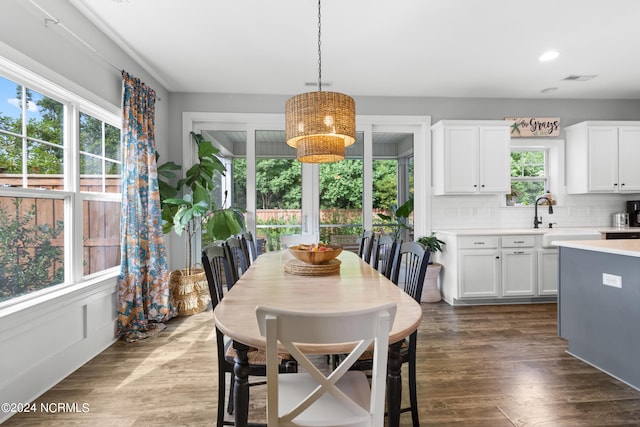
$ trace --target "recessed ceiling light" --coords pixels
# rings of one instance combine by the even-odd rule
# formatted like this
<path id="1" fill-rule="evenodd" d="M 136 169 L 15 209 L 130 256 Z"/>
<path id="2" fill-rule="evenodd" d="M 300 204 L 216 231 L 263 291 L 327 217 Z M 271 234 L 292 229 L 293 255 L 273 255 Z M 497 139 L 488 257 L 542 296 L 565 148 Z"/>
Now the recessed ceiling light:
<path id="1" fill-rule="evenodd" d="M 543 62 L 550 61 L 557 58 L 559 56 L 559 52 L 555 51 L 548 51 L 539 57 L 539 60 Z"/>

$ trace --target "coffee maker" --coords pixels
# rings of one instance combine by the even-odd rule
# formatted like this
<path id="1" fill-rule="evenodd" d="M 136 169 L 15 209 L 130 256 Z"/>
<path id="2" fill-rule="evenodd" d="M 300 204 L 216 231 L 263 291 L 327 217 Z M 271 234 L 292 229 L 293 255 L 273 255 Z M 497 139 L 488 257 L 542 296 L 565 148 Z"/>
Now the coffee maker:
<path id="1" fill-rule="evenodd" d="M 627 201 L 627 212 L 629 215 L 629 227 L 640 227 L 640 200 L 635 201 Z"/>

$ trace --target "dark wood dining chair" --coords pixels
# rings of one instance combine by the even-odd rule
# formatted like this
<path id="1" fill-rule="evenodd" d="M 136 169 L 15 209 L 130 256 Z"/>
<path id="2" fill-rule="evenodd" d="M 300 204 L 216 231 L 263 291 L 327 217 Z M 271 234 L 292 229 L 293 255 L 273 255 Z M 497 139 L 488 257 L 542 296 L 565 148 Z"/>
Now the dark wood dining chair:
<path id="1" fill-rule="evenodd" d="M 393 262 L 402 242 L 397 240 L 390 236 L 380 236 L 379 238 L 375 239 L 373 244 L 370 263 L 372 266 L 386 277 L 390 279 L 393 265 Z"/>
<path id="2" fill-rule="evenodd" d="M 240 278 L 249 267 L 250 261 L 247 254 L 243 249 L 240 239 L 232 236 L 226 239 L 224 247 L 226 249 L 230 267 L 232 267 L 234 277 L 234 283 Z"/>
<path id="3" fill-rule="evenodd" d="M 359 245 L 358 250 L 358 256 L 364 260 L 365 262 L 369 263 L 371 259 L 372 244 L 374 239 L 373 231 L 369 230 L 364 230 L 362 234 L 358 240 Z"/>
<path id="4" fill-rule="evenodd" d="M 406 242 L 401 245 L 393 262 L 391 278 L 392 282 L 400 286 L 402 283 L 404 291 L 420 304 L 421 296 L 425 278 L 430 258 L 430 251 L 418 242 Z M 411 411 L 413 427 L 419 427 L 419 420 L 417 402 L 416 354 L 417 342 L 417 330 L 409 336 L 407 346 L 401 351 L 403 363 L 408 363 L 410 406 L 401 409 L 401 413 Z"/>
<path id="5" fill-rule="evenodd" d="M 250 262 L 250 264 L 254 262 L 257 257 L 257 250 L 255 240 L 251 231 L 246 231 L 241 234 L 241 244 L 242 242 L 245 250 L 246 255 Z"/>
<path id="6" fill-rule="evenodd" d="M 413 242 L 399 244 L 392 262 L 391 281 L 397 285 L 402 285 L 405 292 L 420 304 L 421 296 L 430 256 L 429 250 L 419 243 Z M 417 330 L 404 341 L 401 348 L 402 363 L 408 363 L 410 406 L 401 409 L 401 413 L 411 411 L 413 427 L 419 427 L 419 421 L 417 399 L 416 359 L 417 339 Z M 350 368 L 365 371 L 370 371 L 373 362 L 370 353 L 366 353 Z"/>
<path id="7" fill-rule="evenodd" d="M 204 268 L 212 303 L 214 310 L 224 296 L 224 289 L 225 283 L 229 289 L 233 286 L 232 268 L 229 264 L 227 254 L 222 245 L 214 244 L 202 249 L 202 264 Z M 234 425 L 232 421 L 224 421 L 226 374 L 230 373 L 230 392 L 227 404 L 227 412 L 233 415 L 234 362 L 235 352 L 232 346 L 232 340 L 226 338 L 215 325 L 218 368 L 218 387 L 217 426 Z M 249 376 L 266 377 L 266 352 L 251 347 L 248 352 L 249 370 Z M 296 360 L 287 354 L 280 354 L 279 373 L 294 373 L 298 372 Z M 256 382 L 251 382 L 249 386 L 264 384 L 265 380 Z"/>

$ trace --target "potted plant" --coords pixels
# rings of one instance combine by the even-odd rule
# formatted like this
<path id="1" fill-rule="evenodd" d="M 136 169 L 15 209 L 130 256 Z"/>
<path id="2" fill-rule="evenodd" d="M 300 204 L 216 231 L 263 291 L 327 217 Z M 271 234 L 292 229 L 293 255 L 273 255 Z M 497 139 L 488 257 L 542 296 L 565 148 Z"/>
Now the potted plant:
<path id="1" fill-rule="evenodd" d="M 169 181 L 177 177 L 175 173 L 182 167 L 170 161 L 157 167 L 162 211 L 163 230 L 166 234 L 172 230 L 179 236 L 186 234 L 185 268 L 172 271 L 170 280 L 174 299 L 179 314 L 194 314 L 203 310 L 209 303 L 208 288 L 203 268 L 196 267 L 192 252 L 193 239 L 198 232 L 211 235 L 215 239 L 223 240 L 244 230 L 244 218 L 242 212 L 236 208 L 217 208 L 212 200 L 212 192 L 215 188 L 214 179 L 216 174 L 224 175 L 225 166 L 217 156 L 220 151 L 201 135 L 191 132 L 192 137 L 198 147 L 198 160 L 174 186 Z"/>
<path id="2" fill-rule="evenodd" d="M 386 222 L 394 225 L 393 237 L 397 240 L 400 238 L 404 230 L 413 230 L 408 220 L 414 208 L 414 201 L 412 197 L 403 204 L 397 207 L 392 205 L 392 215 L 389 215 L 378 213 L 379 218 Z"/>
<path id="3" fill-rule="evenodd" d="M 437 302 L 441 300 L 441 294 L 438 288 L 437 281 L 440 272 L 442 268 L 442 264 L 435 263 L 430 259 L 425 279 L 421 301 L 428 302 Z M 429 236 L 421 236 L 416 241 L 424 246 L 433 254 L 434 253 L 443 251 L 443 248 L 446 243 L 438 238 L 433 231 Z"/>

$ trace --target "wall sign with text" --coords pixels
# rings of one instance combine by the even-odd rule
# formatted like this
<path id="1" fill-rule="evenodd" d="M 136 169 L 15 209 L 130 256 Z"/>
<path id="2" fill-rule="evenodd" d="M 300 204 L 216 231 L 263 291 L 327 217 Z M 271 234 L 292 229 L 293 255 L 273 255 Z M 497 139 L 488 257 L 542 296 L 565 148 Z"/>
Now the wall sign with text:
<path id="1" fill-rule="evenodd" d="M 537 117 L 531 117 L 529 118 L 505 118 L 505 120 L 514 121 L 514 123 L 511 127 L 511 137 L 552 137 L 559 136 L 559 118 Z"/>

